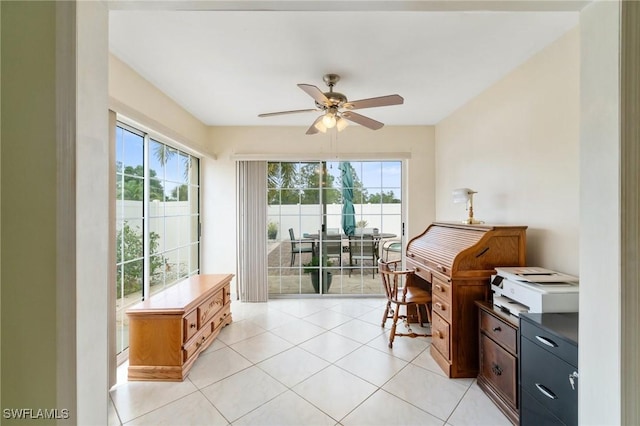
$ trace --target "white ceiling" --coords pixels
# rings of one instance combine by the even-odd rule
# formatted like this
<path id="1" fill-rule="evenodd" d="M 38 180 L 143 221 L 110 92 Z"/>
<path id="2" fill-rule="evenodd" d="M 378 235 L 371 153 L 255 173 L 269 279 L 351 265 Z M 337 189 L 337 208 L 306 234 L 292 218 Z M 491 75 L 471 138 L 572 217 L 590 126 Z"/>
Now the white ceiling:
<path id="1" fill-rule="evenodd" d="M 389 125 L 428 125 L 437 123 L 578 23 L 578 11 L 545 12 L 429 11 L 314 11 L 292 10 L 277 11 L 219 10 L 161 11 L 147 10 L 111 10 L 109 45 L 111 52 L 204 123 L 217 126 L 274 125 L 310 125 L 317 113 L 304 113 L 258 119 L 259 113 L 287 110 L 313 108 L 314 100 L 297 87 L 297 83 L 313 84 L 326 92 L 322 77 L 326 73 L 339 73 L 343 79 L 334 88 L 352 100 L 398 93 L 405 98 L 404 105 L 368 109 L 357 111 Z"/>

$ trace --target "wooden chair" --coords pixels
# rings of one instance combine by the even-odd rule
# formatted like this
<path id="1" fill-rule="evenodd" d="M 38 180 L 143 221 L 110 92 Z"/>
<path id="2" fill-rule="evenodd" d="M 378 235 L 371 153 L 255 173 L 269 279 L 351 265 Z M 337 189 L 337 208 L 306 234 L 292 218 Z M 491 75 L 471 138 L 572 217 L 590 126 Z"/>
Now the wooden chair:
<path id="1" fill-rule="evenodd" d="M 431 333 L 425 334 L 421 334 L 413 332 L 408 321 L 407 314 L 410 305 L 415 307 L 421 327 L 423 322 L 420 310 L 420 305 L 425 306 L 429 323 L 431 324 L 431 312 L 430 307 L 432 300 L 431 292 L 421 288 L 412 284 L 415 274 L 414 270 L 397 270 L 400 261 L 385 262 L 379 259 L 378 263 L 380 275 L 382 279 L 387 299 L 387 302 L 382 321 L 382 327 L 384 327 L 388 318 L 392 318 L 393 320 L 389 336 L 389 348 L 393 348 L 393 343 L 395 336 L 421 337 L 430 337 Z M 407 329 L 407 333 L 400 333 L 396 331 L 398 319 L 402 319 Z M 404 307 L 405 313 L 401 315 L 400 312 L 401 307 Z"/>
<path id="2" fill-rule="evenodd" d="M 290 266 L 293 266 L 295 261 L 296 254 L 309 253 L 313 255 L 315 250 L 313 241 L 305 242 L 301 242 L 300 240 L 296 240 L 293 228 L 289 228 L 289 233 L 291 241 L 291 261 Z"/>

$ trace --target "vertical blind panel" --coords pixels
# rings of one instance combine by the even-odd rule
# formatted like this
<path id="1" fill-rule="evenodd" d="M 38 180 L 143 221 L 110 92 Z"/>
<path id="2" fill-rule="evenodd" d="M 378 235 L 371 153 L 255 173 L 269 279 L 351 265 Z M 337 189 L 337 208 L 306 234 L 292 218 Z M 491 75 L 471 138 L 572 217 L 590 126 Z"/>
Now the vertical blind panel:
<path id="1" fill-rule="evenodd" d="M 238 228 L 237 232 L 238 238 L 237 251 L 238 267 L 237 280 L 240 300 L 244 302 L 266 302 L 268 298 L 267 267 L 266 250 L 266 187 L 267 163 L 263 161 L 238 161 L 237 165 L 238 199 Z"/>

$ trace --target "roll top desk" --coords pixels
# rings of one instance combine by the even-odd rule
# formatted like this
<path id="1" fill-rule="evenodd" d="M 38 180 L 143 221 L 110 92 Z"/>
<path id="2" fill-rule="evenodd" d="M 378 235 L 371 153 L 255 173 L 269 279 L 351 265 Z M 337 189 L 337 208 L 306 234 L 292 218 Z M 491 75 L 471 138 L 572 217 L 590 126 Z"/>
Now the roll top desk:
<path id="1" fill-rule="evenodd" d="M 526 226 L 509 226 L 480 224 L 472 225 L 444 222 L 434 222 L 423 233 L 409 240 L 406 251 L 406 259 L 407 269 L 414 269 L 417 276 L 426 283 L 422 285 L 430 286 L 433 294 L 432 313 L 432 342 L 430 350 L 433 358 L 450 378 L 477 377 L 479 370 L 478 312 L 474 302 L 488 300 L 490 288 L 490 276 L 495 273 L 494 268 L 498 266 L 524 266 L 526 261 Z"/>

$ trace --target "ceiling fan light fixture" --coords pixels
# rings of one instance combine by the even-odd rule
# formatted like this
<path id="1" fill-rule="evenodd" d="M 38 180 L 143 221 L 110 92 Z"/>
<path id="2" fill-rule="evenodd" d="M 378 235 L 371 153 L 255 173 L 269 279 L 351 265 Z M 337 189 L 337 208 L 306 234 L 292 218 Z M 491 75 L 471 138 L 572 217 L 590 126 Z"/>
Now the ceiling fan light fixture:
<path id="1" fill-rule="evenodd" d="M 322 133 L 326 133 L 327 129 L 328 128 L 324 125 L 323 120 L 318 120 L 314 125 L 315 128 Z"/>
<path id="2" fill-rule="evenodd" d="M 339 132 L 340 132 L 345 129 L 348 125 L 349 124 L 347 120 L 341 117 L 339 117 L 337 118 L 336 127 Z"/>
<path id="3" fill-rule="evenodd" d="M 327 129 L 329 129 L 335 127 L 337 122 L 335 113 L 331 111 L 328 111 L 323 117 L 322 122 Z"/>

